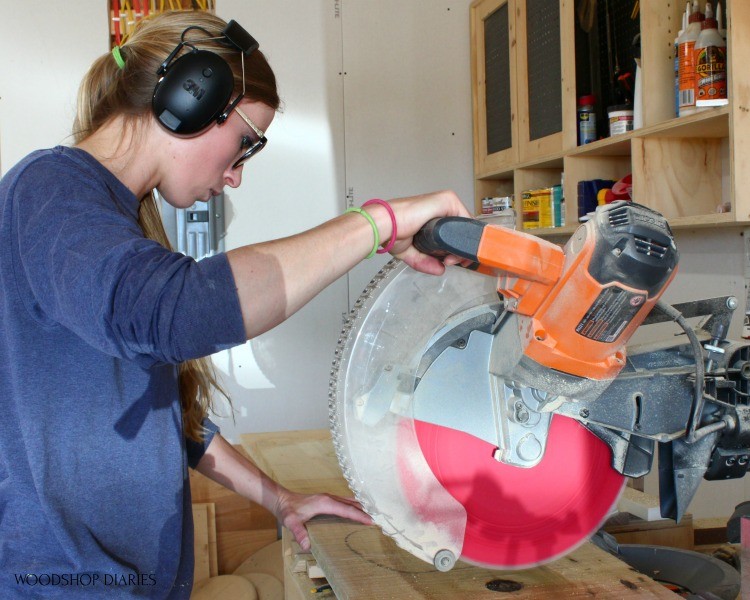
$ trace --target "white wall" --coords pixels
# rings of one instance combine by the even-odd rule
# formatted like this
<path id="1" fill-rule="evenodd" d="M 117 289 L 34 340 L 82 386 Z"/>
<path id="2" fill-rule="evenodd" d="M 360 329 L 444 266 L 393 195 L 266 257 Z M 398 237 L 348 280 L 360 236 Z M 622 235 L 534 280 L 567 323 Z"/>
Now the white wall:
<path id="1" fill-rule="evenodd" d="M 358 205 L 371 197 L 390 197 L 451 187 L 470 203 L 473 199 L 469 57 L 468 3 L 464 0 L 396 2 L 308 0 L 220 0 L 216 6 L 220 17 L 236 19 L 256 37 L 276 72 L 284 106 L 268 132 L 269 146 L 245 167 L 242 188 L 226 191 L 227 232 L 226 249 L 292 234 L 340 214 L 347 207 L 347 188 L 354 188 L 353 202 Z M 21 12 L 8 0 L 0 0 L 0 167 L 3 172 L 31 150 L 66 142 L 74 116 L 76 87 L 92 60 L 108 49 L 106 1 L 80 0 L 73 11 L 68 5 L 29 0 Z M 235 419 L 217 419 L 227 437 L 236 442 L 239 432 L 327 427 L 327 394 L 329 370 L 343 314 L 385 259 L 378 257 L 359 267 L 352 277 L 338 281 L 276 330 L 214 358 L 235 405 Z"/>
<path id="2" fill-rule="evenodd" d="M 243 186 L 226 192 L 230 207 L 226 249 L 294 234 L 340 214 L 344 208 L 343 82 L 341 75 L 341 25 L 329 2 L 313 1 L 222 0 L 216 10 L 224 19 L 234 18 L 256 37 L 277 75 L 284 108 L 268 131 L 269 144 L 262 154 L 245 166 Z M 234 402 L 235 419 L 217 419 L 225 435 L 235 442 L 241 432 L 318 428 L 327 426 L 327 395 L 328 373 L 343 314 L 347 309 L 347 286 L 345 278 L 334 283 L 297 314 L 272 331 L 214 358 Z"/>
<path id="3" fill-rule="evenodd" d="M 346 207 L 346 190 L 353 187 L 355 205 L 372 196 L 388 197 L 446 187 L 454 188 L 469 203 L 472 191 L 468 0 L 412 0 L 408 2 L 353 0 L 219 0 L 218 13 L 225 18 L 235 18 L 254 34 L 277 73 L 285 108 L 269 130 L 269 147 L 245 168 L 243 187 L 228 192 L 227 248 L 297 232 L 340 213 Z M 75 5 L 28 0 L 22 3 L 0 0 L 0 174 L 33 149 L 66 142 L 74 114 L 76 86 L 92 60 L 107 49 L 106 1 L 77 0 Z M 328 370 L 343 313 L 381 262 L 372 259 L 352 275 L 350 286 L 342 279 L 278 329 L 242 347 L 216 357 L 238 409 L 236 424 L 224 419 L 223 430 L 233 440 L 238 432 L 326 427 Z M 738 230 L 677 232 L 682 258 L 681 273 L 666 295 L 671 302 L 730 293 L 738 295 L 744 308 L 743 242 Z M 699 516 L 726 515 L 740 500 L 750 497 L 750 478 L 732 482 L 704 483 L 690 511 Z M 731 333 L 739 336 L 740 318 L 736 318 Z"/>
<path id="4" fill-rule="evenodd" d="M 74 9 L 70 3 L 27 0 L 22 4 L 8 0 L 0 0 L 0 174 L 4 173 L 20 159 L 32 150 L 68 142 L 75 112 L 76 94 L 80 80 L 95 57 L 108 50 L 107 3 L 96 0 L 78 0 Z"/>
<path id="5" fill-rule="evenodd" d="M 468 2 L 421 0 L 408 2 L 353 0 L 345 2 L 313 1 L 222 0 L 217 6 L 220 16 L 237 19 L 257 37 L 277 74 L 285 109 L 270 128 L 268 148 L 244 170 L 248 181 L 228 194 L 234 214 L 228 229 L 227 248 L 298 232 L 342 213 L 347 205 L 347 192 L 351 189 L 355 206 L 372 197 L 386 198 L 451 187 L 470 203 L 473 199 L 468 14 Z M 222 421 L 223 433 L 328 427 L 327 398 L 330 366 L 344 313 L 385 259 L 380 257 L 362 264 L 347 278 L 342 278 L 280 327 L 215 360 L 225 366 L 237 413 L 236 422 Z"/>

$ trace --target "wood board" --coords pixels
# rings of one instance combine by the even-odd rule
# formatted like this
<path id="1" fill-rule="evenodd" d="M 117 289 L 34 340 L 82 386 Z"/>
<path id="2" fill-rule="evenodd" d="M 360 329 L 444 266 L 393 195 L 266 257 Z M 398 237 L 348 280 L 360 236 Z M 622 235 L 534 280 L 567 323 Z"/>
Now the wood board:
<path id="1" fill-rule="evenodd" d="M 194 585 L 218 574 L 215 517 L 214 503 L 194 503 L 192 507 L 194 530 L 194 553 L 195 557 L 194 576 Z"/>
<path id="2" fill-rule="evenodd" d="M 499 592 L 512 592 L 514 598 L 535 599 L 554 598 L 677 598 L 674 594 L 644 575 L 636 572 L 626 564 L 589 543 L 563 558 L 546 566 L 516 571 L 500 571 L 485 569 L 460 562 L 449 572 L 443 573 L 397 547 L 391 538 L 383 535 L 378 529 L 336 519 L 317 522 L 309 528 L 314 556 L 325 573 L 339 600 L 359 599 L 384 600 L 394 598 L 407 599 L 451 600 L 458 598 L 497 600 Z"/>
<path id="3" fill-rule="evenodd" d="M 398 547 L 375 526 L 365 526 L 335 518 L 322 517 L 308 523 L 313 553 L 339 600 L 394 598 L 401 600 L 468 597 L 498 599 L 497 592 L 485 587 L 492 581 L 518 598 L 556 598 L 561 596 L 595 598 L 653 598 L 676 599 L 676 595 L 651 579 L 636 572 L 626 564 L 588 542 L 566 557 L 545 566 L 521 571 L 493 571 L 461 563 L 448 573 L 441 573 Z M 322 492 L 351 495 L 341 474 L 328 430 L 314 430 L 242 435 L 242 443 L 249 455 L 263 470 L 287 487 L 300 492 Z"/>

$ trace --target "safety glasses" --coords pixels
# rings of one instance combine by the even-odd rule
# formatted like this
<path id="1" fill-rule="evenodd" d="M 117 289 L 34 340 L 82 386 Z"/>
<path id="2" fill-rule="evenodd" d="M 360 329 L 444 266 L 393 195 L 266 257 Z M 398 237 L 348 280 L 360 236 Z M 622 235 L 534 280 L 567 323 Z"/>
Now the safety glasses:
<path id="1" fill-rule="evenodd" d="M 241 145 L 241 151 L 244 151 L 240 157 L 233 165 L 233 169 L 239 168 L 253 156 L 259 152 L 264 148 L 268 141 L 263 131 L 254 124 L 246 114 L 236 105 L 234 110 L 256 134 L 258 139 L 254 142 L 250 140 L 249 136 L 244 136 Z"/>

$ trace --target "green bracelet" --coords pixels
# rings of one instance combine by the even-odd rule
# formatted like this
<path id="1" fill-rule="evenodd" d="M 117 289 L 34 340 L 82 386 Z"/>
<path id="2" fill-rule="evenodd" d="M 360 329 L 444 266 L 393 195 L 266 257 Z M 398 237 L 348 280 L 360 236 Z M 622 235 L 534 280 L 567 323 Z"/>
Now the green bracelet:
<path id="1" fill-rule="evenodd" d="M 372 258 L 376 253 L 380 244 L 379 232 L 376 224 L 373 219 L 368 212 L 358 207 L 350 207 L 344 212 L 347 213 L 354 212 L 358 213 L 367 219 L 372 227 L 374 236 L 374 243 L 372 251 L 366 256 L 367 259 Z"/>

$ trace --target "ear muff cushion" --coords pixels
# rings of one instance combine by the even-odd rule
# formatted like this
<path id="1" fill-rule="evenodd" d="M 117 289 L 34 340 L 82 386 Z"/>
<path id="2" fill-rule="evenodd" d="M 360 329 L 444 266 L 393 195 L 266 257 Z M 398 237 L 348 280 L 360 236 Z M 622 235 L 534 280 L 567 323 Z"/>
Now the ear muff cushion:
<path id="1" fill-rule="evenodd" d="M 232 71 L 226 61 L 213 52 L 200 50 L 189 52 L 175 61 L 156 85 L 152 101 L 152 107 L 155 115 L 161 124 L 170 131 L 181 134 L 191 134 L 199 132 L 217 119 L 227 105 L 231 96 L 234 84 Z"/>

